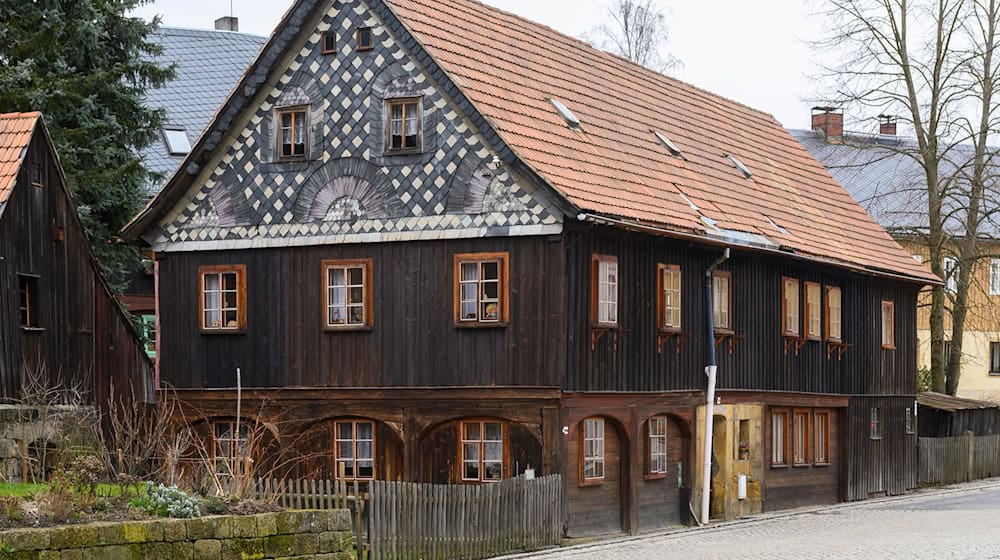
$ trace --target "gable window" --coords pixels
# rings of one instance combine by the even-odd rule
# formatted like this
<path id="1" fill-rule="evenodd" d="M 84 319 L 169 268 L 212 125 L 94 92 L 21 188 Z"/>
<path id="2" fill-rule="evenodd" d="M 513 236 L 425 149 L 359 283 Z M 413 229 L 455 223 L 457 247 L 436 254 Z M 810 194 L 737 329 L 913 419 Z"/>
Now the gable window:
<path id="1" fill-rule="evenodd" d="M 336 31 L 326 31 L 321 34 L 320 42 L 321 50 L 321 54 L 332 54 L 336 52 Z"/>
<path id="2" fill-rule="evenodd" d="M 794 429 L 793 448 L 793 463 L 796 465 L 804 465 L 809 463 L 810 419 L 810 415 L 809 411 L 802 411 L 796 410 L 793 415 L 794 421 L 793 425 Z"/>
<path id="3" fill-rule="evenodd" d="M 605 426 L 603 418 L 590 418 L 584 420 L 584 428 L 582 432 L 581 475 L 581 484 L 596 483 L 603 482 L 605 476 L 604 435 Z"/>
<path id="4" fill-rule="evenodd" d="M 278 160 L 293 160 L 305 158 L 307 151 L 307 115 L 305 107 L 296 108 L 282 109 L 277 110 L 277 119 L 280 125 L 278 131 L 278 143 L 279 149 Z"/>
<path id="5" fill-rule="evenodd" d="M 324 287 L 325 329 L 332 330 L 369 327 L 373 324 L 372 309 L 372 259 L 355 261 L 333 260 L 323 261 Z"/>
<path id="6" fill-rule="evenodd" d="M 990 260 L 989 277 L 989 295 L 1000 295 L 1000 258 L 993 258 Z"/>
<path id="7" fill-rule="evenodd" d="M 945 278 L 945 288 L 949 293 L 953 293 L 957 292 L 958 277 L 959 271 L 958 260 L 953 257 L 945 257 L 943 260 L 943 270 Z"/>
<path id="8" fill-rule="evenodd" d="M 814 416 L 814 462 L 818 465 L 825 465 L 830 464 L 829 450 L 830 440 L 830 416 L 829 412 L 816 412 Z"/>
<path id="9" fill-rule="evenodd" d="M 798 280 L 790 278 L 783 278 L 782 283 L 783 287 L 782 314 L 782 333 L 787 336 L 798 336 L 800 332 L 799 319 L 799 284 Z"/>
<path id="10" fill-rule="evenodd" d="M 475 254 L 455 254 L 455 323 L 461 326 L 490 325 L 505 324 L 508 320 L 507 288 L 508 280 L 508 253 L 479 253 Z"/>
<path id="11" fill-rule="evenodd" d="M 504 474 L 503 470 L 504 426 L 502 422 L 492 421 L 467 421 L 461 423 L 462 480 L 476 482 L 494 482 L 502 480 Z"/>
<path id="12" fill-rule="evenodd" d="M 32 161 L 29 166 L 29 180 L 32 186 L 41 188 L 45 187 L 42 181 L 42 167 L 40 161 Z"/>
<path id="13" fill-rule="evenodd" d="M 989 375 L 994 376 L 1000 376 L 1000 342 L 990 342 L 989 347 Z"/>
<path id="14" fill-rule="evenodd" d="M 614 327 L 618 325 L 618 263 L 616 257 L 596 254 L 592 258 L 593 273 L 592 296 L 593 321 L 597 326 Z"/>
<path id="15" fill-rule="evenodd" d="M 822 338 L 821 322 L 821 289 L 819 284 L 811 282 L 806 282 L 805 286 L 806 298 L 806 322 L 805 320 L 807 338 L 814 340 L 818 340 Z"/>
<path id="16" fill-rule="evenodd" d="M 199 268 L 200 284 L 200 305 L 201 329 L 206 332 L 239 332 L 246 327 L 246 265 L 224 265 Z"/>
<path id="17" fill-rule="evenodd" d="M 827 287 L 826 294 L 827 339 L 834 341 L 842 341 L 842 296 L 841 289 L 837 287 Z"/>
<path id="18" fill-rule="evenodd" d="M 787 431 L 788 421 L 788 414 L 787 410 L 773 410 L 771 414 L 771 449 L 772 453 L 771 462 L 771 466 L 787 466 L 788 444 L 788 435 Z"/>
<path id="19" fill-rule="evenodd" d="M 248 457 L 249 451 L 249 427 L 246 423 L 230 421 L 213 422 L 213 444 L 214 461 L 216 472 L 220 477 L 225 478 L 236 476 Z"/>
<path id="20" fill-rule="evenodd" d="M 374 425 L 372 421 L 359 420 L 355 421 L 339 421 L 335 423 L 336 475 L 339 480 L 372 480 L 375 476 L 374 446 L 375 448 Z"/>
<path id="21" fill-rule="evenodd" d="M 667 452 L 666 448 L 667 436 L 666 432 L 667 428 L 667 418 L 662 416 L 656 416 L 648 420 L 647 443 L 647 475 L 665 475 L 667 471 Z"/>
<path id="22" fill-rule="evenodd" d="M 659 288 L 658 292 L 659 300 L 658 308 L 660 329 L 679 331 L 681 327 L 681 268 L 677 265 L 671 265 L 659 264 L 658 269 L 659 273 L 658 280 Z"/>
<path id="23" fill-rule="evenodd" d="M 731 272 L 727 271 L 717 270 L 713 272 L 713 321 L 715 330 L 732 331 L 731 305 L 732 301 L 731 292 Z"/>
<path id="24" fill-rule="evenodd" d="M 882 439 L 880 417 L 880 410 L 877 406 L 870 409 L 870 439 L 874 440 L 878 440 Z"/>
<path id="25" fill-rule="evenodd" d="M 25 328 L 33 328 L 39 326 L 38 316 L 36 307 L 37 277 L 18 274 L 19 315 L 20 325 Z"/>
<path id="26" fill-rule="evenodd" d="M 386 100 L 387 129 L 386 140 L 386 153 L 412 152 L 419 151 L 421 146 L 421 104 L 419 98 L 406 98 Z"/>
<path id="27" fill-rule="evenodd" d="M 374 42 L 373 31 L 371 27 L 361 27 L 357 29 L 356 36 L 357 51 L 364 51 L 374 49 Z"/>
<path id="28" fill-rule="evenodd" d="M 892 301 L 881 301 L 881 342 L 882 348 L 889 349 L 895 349 L 894 336 L 894 305 Z"/>

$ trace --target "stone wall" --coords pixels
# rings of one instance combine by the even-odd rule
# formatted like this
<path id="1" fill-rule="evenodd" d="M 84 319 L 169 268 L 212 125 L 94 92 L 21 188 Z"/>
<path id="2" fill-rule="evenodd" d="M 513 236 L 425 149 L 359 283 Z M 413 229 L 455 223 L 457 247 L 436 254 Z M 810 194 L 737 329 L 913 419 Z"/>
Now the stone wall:
<path id="1" fill-rule="evenodd" d="M 46 472 L 59 461 L 61 454 L 76 448 L 84 449 L 94 444 L 91 429 L 97 415 L 95 407 L 58 405 L 44 406 L 32 406 L 0 404 L 0 481 L 27 481 L 26 471 L 28 461 L 39 461 L 44 457 L 46 466 L 38 472 Z M 32 449 L 46 446 L 49 451 L 38 453 Z"/>
<path id="2" fill-rule="evenodd" d="M 161 519 L 131 522 L 83 524 L 41 529 L 20 529 L 0 531 L 0 559 L 7 560 L 238 560 L 292 559 L 347 560 L 354 558 L 349 510 L 325 510 L 272 513 L 244 516 L 216 516 L 191 519 Z"/>

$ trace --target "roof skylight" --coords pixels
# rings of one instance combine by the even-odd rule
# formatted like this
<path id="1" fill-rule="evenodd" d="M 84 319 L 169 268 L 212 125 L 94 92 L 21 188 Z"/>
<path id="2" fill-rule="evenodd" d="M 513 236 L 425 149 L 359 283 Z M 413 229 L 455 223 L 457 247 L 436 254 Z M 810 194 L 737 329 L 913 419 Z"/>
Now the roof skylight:
<path id="1" fill-rule="evenodd" d="M 694 204 L 692 200 L 683 193 L 682 192 L 677 194 L 684 200 L 691 209 L 695 211 L 700 213 L 700 209 Z"/>
<path id="2" fill-rule="evenodd" d="M 777 223 L 769 216 L 764 215 L 765 219 L 769 222 L 772 227 L 781 233 L 788 235 L 789 231 L 785 228 L 781 226 Z"/>
<path id="3" fill-rule="evenodd" d="M 551 97 L 550 101 L 571 128 L 579 128 L 581 124 L 580 120 L 575 115 L 567 106 L 557 99 Z"/>
<path id="4" fill-rule="evenodd" d="M 187 155 L 191 150 L 191 144 L 184 127 L 165 127 L 162 131 L 167 150 L 170 155 Z"/>
<path id="5" fill-rule="evenodd" d="M 737 158 L 731 154 L 727 154 L 726 158 L 727 157 L 732 163 L 747 179 L 751 179 L 753 175 L 751 171 Z"/>
<path id="6" fill-rule="evenodd" d="M 679 148 L 663 133 L 659 131 L 652 131 L 656 137 L 668 150 L 674 157 L 681 157 L 681 152 Z"/>

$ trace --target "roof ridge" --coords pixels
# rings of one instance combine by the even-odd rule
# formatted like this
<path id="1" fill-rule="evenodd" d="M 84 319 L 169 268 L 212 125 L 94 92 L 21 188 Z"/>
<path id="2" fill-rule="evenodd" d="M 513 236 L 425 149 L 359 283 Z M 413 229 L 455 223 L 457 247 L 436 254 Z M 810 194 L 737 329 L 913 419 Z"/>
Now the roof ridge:
<path id="1" fill-rule="evenodd" d="M 267 39 L 268 35 L 261 35 L 253 33 L 234 31 L 211 29 L 197 28 L 181 26 L 159 26 L 153 33 L 167 32 L 172 33 L 178 32 L 185 33 L 191 33 L 208 34 L 220 36 L 227 36 L 251 38 L 263 39 Z"/>
<path id="2" fill-rule="evenodd" d="M 41 112 L 37 111 L 29 111 L 25 112 L 18 112 L 0 113 L 0 118 L 6 119 L 33 118 L 38 118 L 41 116 Z"/>

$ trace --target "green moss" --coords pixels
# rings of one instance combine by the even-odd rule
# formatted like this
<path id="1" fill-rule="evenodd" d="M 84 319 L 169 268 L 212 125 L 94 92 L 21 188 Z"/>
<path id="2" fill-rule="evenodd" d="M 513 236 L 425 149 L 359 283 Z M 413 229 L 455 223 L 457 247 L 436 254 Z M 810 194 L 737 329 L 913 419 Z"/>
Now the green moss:
<path id="1" fill-rule="evenodd" d="M 49 548 L 55 549 L 82 548 L 90 547 L 96 545 L 98 541 L 98 528 L 93 525 L 75 525 L 50 529 L 50 539 Z"/>
<path id="2" fill-rule="evenodd" d="M 14 552 L 37 550 L 45 549 L 49 548 L 50 538 L 50 532 L 45 530 L 31 529 L 15 529 L 6 531 L 3 536 L 5 549 Z"/>
<path id="3" fill-rule="evenodd" d="M 222 551 L 222 560 L 260 560 L 264 558 L 265 544 L 264 540 L 255 538 L 249 539 L 238 539 L 234 538 L 223 542 Z"/>

